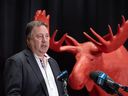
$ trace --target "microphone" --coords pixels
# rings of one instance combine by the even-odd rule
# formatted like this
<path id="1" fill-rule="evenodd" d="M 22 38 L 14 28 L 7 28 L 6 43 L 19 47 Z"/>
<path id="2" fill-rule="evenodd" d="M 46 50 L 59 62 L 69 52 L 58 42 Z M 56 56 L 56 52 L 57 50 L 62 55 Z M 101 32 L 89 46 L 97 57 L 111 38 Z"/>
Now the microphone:
<path id="1" fill-rule="evenodd" d="M 68 72 L 66 70 L 62 72 L 57 76 L 57 80 L 58 80 L 63 82 L 64 92 L 64 96 L 70 96 L 68 95 L 67 86 L 67 82 L 68 76 Z"/>
<path id="2" fill-rule="evenodd" d="M 67 80 L 68 76 L 68 72 L 66 70 L 62 72 L 57 76 L 57 80 L 62 81 Z"/>
<path id="3" fill-rule="evenodd" d="M 119 94 L 117 95 L 122 96 L 122 94 L 118 92 L 118 91 L 119 88 L 123 88 L 124 86 L 122 86 L 122 85 L 115 82 L 111 79 L 108 75 L 101 71 L 95 71 L 90 73 L 90 78 L 99 86 L 105 91 L 109 94 L 113 95 L 114 94 Z M 125 90 L 127 87 L 125 86 Z"/>

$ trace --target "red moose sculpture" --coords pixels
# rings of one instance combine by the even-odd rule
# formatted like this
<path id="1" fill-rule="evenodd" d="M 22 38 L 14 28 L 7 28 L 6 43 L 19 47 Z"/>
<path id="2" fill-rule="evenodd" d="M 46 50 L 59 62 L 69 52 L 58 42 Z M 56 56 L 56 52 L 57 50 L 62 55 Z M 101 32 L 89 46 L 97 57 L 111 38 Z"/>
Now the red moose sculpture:
<path id="1" fill-rule="evenodd" d="M 109 33 L 106 35 L 102 37 L 95 32 L 92 28 L 90 28 L 91 32 L 96 36 L 99 41 L 97 41 L 95 40 L 86 33 L 84 32 L 85 37 L 86 37 L 91 41 L 82 43 L 77 42 L 74 38 L 66 34 L 64 34 L 62 38 L 58 41 L 56 41 L 54 40 L 57 32 L 56 33 L 55 31 L 50 40 L 50 48 L 55 51 L 58 52 L 65 52 L 63 51 L 69 52 L 75 55 L 76 60 L 76 64 L 75 64 L 71 73 L 68 80 L 70 85 L 73 89 L 79 90 L 83 88 L 84 87 L 86 87 L 90 95 L 91 96 L 111 96 L 98 86 L 90 79 L 89 74 L 94 71 L 99 70 L 104 72 L 110 76 L 114 81 L 120 83 L 120 84 L 128 86 L 128 53 L 124 46 L 123 45 L 126 40 L 127 40 L 128 36 L 128 19 L 126 22 L 125 19 L 122 15 L 122 18 L 123 22 L 121 26 L 119 24 L 118 27 L 118 31 L 116 35 L 113 35 L 111 27 L 109 25 Z M 122 96 L 128 96 L 128 93 L 122 90 L 119 91 L 124 95 Z M 66 45 L 62 45 L 63 42 L 66 42 Z M 43 14 L 40 11 L 39 15 Z M 38 19 L 38 16 L 34 16 L 37 17 Z"/>

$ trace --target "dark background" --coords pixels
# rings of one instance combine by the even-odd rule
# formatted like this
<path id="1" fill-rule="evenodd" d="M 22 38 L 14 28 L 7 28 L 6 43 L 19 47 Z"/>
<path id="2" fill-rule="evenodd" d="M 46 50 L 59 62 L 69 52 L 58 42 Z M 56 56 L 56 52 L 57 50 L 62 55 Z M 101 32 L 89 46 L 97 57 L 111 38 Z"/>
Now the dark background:
<path id="1" fill-rule="evenodd" d="M 4 63 L 7 58 L 25 48 L 25 38 L 24 34 L 26 23 L 34 19 L 33 18 L 36 11 L 36 10 L 41 9 L 45 9 L 50 16 L 51 16 L 50 23 L 50 34 L 52 34 L 56 28 L 57 29 L 59 30 L 56 40 L 57 39 L 58 39 L 66 32 L 80 42 L 86 42 L 87 40 L 88 39 L 84 37 L 83 32 L 85 31 L 91 35 L 89 30 L 89 26 L 95 29 L 97 33 L 101 35 L 102 36 L 107 33 L 107 29 L 108 24 L 110 24 L 113 30 L 114 35 L 116 33 L 117 25 L 119 22 L 121 25 L 121 15 L 124 15 L 127 20 L 128 18 L 128 0 L 0 0 L 0 96 L 4 96 L 3 91 L 3 87 L 2 74 L 4 67 Z M 49 54 L 58 61 L 61 70 L 68 70 L 69 75 L 74 65 L 75 61 L 75 60 L 74 56 L 68 53 L 56 53 L 52 51 L 49 50 Z M 70 88 L 69 87 L 69 92 L 70 96 L 85 96 L 85 94 L 88 96 L 85 88 L 79 91 L 75 91 Z M 126 48 L 127 46 L 127 41 L 125 44 Z"/>

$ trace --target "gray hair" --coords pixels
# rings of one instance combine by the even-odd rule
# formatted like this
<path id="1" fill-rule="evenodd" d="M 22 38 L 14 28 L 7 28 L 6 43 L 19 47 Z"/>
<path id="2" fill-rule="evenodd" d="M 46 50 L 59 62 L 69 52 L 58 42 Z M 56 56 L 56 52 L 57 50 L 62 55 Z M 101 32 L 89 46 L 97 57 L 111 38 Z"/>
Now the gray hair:
<path id="1" fill-rule="evenodd" d="M 26 39 L 30 36 L 32 31 L 33 27 L 37 27 L 42 25 L 46 27 L 48 26 L 44 23 L 40 21 L 32 21 L 27 24 L 25 33 Z"/>

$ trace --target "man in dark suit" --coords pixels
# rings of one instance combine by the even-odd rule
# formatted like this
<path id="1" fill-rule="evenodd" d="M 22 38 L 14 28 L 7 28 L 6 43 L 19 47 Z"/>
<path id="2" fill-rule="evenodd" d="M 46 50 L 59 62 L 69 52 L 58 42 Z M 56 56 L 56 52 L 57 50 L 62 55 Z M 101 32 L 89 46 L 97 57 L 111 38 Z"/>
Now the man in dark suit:
<path id="1" fill-rule="evenodd" d="M 46 53 L 49 47 L 49 40 L 50 38 L 49 33 L 47 27 L 43 22 L 39 21 L 31 21 L 31 22 L 27 24 L 26 31 L 26 40 L 27 48 L 24 50 L 14 55 L 7 59 L 5 66 L 4 73 L 4 82 L 5 92 L 6 96 L 62 96 L 64 95 L 62 83 L 55 78 L 60 74 L 60 70 L 58 65 L 57 62 Z"/>

